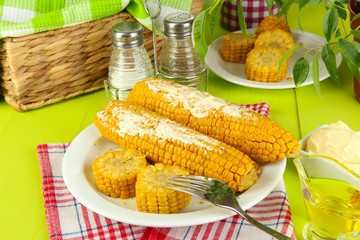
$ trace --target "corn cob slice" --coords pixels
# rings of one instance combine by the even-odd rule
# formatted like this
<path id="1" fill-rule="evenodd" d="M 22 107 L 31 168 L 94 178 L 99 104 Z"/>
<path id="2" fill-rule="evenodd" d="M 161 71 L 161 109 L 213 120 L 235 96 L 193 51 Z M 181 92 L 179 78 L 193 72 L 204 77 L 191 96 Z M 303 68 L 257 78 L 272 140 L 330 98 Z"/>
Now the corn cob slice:
<path id="1" fill-rule="evenodd" d="M 189 175 L 188 171 L 178 166 L 173 166 L 165 165 L 161 163 L 157 163 L 154 165 L 149 165 L 146 167 L 142 168 L 138 174 L 136 185 L 136 201 L 138 210 L 142 212 L 166 214 L 172 213 L 176 213 L 190 203 L 191 195 L 186 193 L 169 189 L 163 187 L 167 180 L 175 175 Z"/>
<path id="2" fill-rule="evenodd" d="M 258 37 L 255 42 L 255 48 L 264 47 L 275 47 L 280 49 L 284 53 L 295 46 L 295 44 L 291 34 L 280 29 L 277 29 L 273 31 L 266 31 L 261 33 Z"/>
<path id="3" fill-rule="evenodd" d="M 271 15 L 262 20 L 258 27 L 255 31 L 255 34 L 258 35 L 265 31 L 271 31 L 277 29 L 281 29 L 289 33 L 291 33 L 291 29 L 290 28 L 282 17 L 278 19 L 277 16 Z"/>
<path id="4" fill-rule="evenodd" d="M 245 63 L 247 55 L 250 50 L 254 48 L 254 44 L 256 39 L 256 37 L 249 37 L 247 36 L 243 33 L 229 33 L 224 37 L 220 51 L 221 55 L 225 61 L 235 62 L 240 63 Z"/>
<path id="5" fill-rule="evenodd" d="M 278 74 L 279 61 L 283 54 L 281 50 L 277 48 L 273 47 L 263 47 L 261 48 L 254 48 L 248 55 L 245 65 L 245 74 L 247 79 L 255 81 L 264 82 L 279 82 L 286 78 L 287 71 L 288 65 L 288 61 L 285 61 L 280 69 Z"/>
<path id="6" fill-rule="evenodd" d="M 135 195 L 135 187 L 136 177 L 139 170 L 143 167 L 147 165 L 145 155 L 134 149 L 130 149 L 126 150 L 107 152 L 95 159 L 92 165 L 92 170 L 97 188 L 104 194 L 115 198 L 119 197 L 124 199 L 136 196 Z"/>
<path id="7" fill-rule="evenodd" d="M 216 97 L 213 96 L 208 93 L 199 91 L 189 87 L 169 81 L 155 78 L 149 78 L 136 84 L 133 90 L 131 91 L 127 100 L 130 103 L 139 105 L 201 132 L 235 147 L 248 155 L 254 160 L 261 162 L 272 162 L 286 157 L 293 157 L 298 154 L 300 150 L 300 146 L 298 142 L 290 133 L 286 131 L 278 124 L 272 120 L 258 113 Z"/>
<path id="8" fill-rule="evenodd" d="M 175 165 L 183 167 L 189 171 L 191 175 L 198 175 L 215 178 L 226 183 L 235 191 L 241 191 L 247 189 L 255 183 L 258 179 L 257 175 L 260 171 L 259 166 L 246 155 L 240 151 L 224 143 L 159 115 L 140 106 L 134 105 L 119 100 L 117 101 L 110 101 L 96 116 L 94 122 L 102 135 L 109 140 L 117 144 L 123 148 L 134 148 L 140 151 L 146 155 L 147 159 L 153 163 L 162 163 L 166 165 Z"/>

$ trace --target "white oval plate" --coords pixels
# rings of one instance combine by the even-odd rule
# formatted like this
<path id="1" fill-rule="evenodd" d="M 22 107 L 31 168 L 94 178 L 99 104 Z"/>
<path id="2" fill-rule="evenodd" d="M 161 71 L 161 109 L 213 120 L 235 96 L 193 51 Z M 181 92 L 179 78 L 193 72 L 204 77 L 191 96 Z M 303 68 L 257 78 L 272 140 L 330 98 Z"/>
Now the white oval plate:
<path id="1" fill-rule="evenodd" d="M 203 224 L 220 220 L 235 215 L 232 211 L 216 207 L 194 196 L 189 205 L 176 214 L 154 214 L 139 212 L 136 207 L 136 202 L 135 198 L 123 200 L 106 196 L 97 190 L 91 169 L 91 165 L 93 160 L 107 151 L 121 148 L 104 138 L 99 132 L 95 125 L 93 123 L 85 129 L 73 140 L 64 156 L 62 168 L 64 181 L 68 189 L 75 198 L 86 207 L 95 212 L 111 219 L 131 224 L 155 227 L 176 227 Z M 262 200 L 274 189 L 281 179 L 285 170 L 286 164 L 286 157 L 280 161 L 273 163 L 264 165 L 258 182 L 240 196 L 238 197 L 238 201 L 244 209 L 248 209 Z"/>
<path id="2" fill-rule="evenodd" d="M 224 38 L 224 35 L 213 42 L 213 46 L 209 46 L 205 61 L 208 67 L 217 75 L 226 80 L 235 84 L 256 88 L 269 89 L 277 89 L 296 88 L 293 80 L 290 81 L 285 79 L 277 83 L 258 82 L 249 80 L 246 79 L 245 72 L 245 64 L 234 63 L 223 60 L 220 54 L 221 43 Z M 292 36 L 296 45 L 302 44 L 307 47 L 311 48 L 323 45 L 327 42 L 325 39 L 315 34 L 292 29 Z M 297 59 L 304 56 L 305 48 L 297 50 L 289 62 L 288 67 L 287 77 L 292 79 L 292 69 Z M 320 56 L 318 56 L 319 62 L 319 77 L 320 81 L 325 79 L 330 76 Z M 310 69 L 308 78 L 301 86 L 313 84 L 312 73 Z M 338 68 L 342 60 L 342 55 L 339 53 L 336 58 L 336 64 Z M 314 55 L 314 51 L 308 52 L 307 58 L 310 64 Z M 255 29 L 248 29 L 248 33 L 254 33 Z M 240 30 L 235 32 L 241 32 Z"/>

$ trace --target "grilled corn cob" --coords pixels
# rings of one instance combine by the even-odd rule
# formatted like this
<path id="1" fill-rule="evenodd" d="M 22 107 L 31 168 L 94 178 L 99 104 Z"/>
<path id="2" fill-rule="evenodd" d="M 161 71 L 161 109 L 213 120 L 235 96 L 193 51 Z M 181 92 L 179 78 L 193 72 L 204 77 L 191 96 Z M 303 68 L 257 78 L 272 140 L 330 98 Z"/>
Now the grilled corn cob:
<path id="1" fill-rule="evenodd" d="M 279 48 L 284 53 L 295 46 L 295 44 L 291 34 L 280 29 L 277 29 L 273 31 L 266 31 L 261 33 L 257 38 L 254 46 L 255 48 L 262 47 L 269 47 L 267 46 Z"/>
<path id="2" fill-rule="evenodd" d="M 102 135 L 109 140 L 117 144 L 123 148 L 134 148 L 140 151 L 146 155 L 147 159 L 153 163 L 162 163 L 166 165 L 175 165 L 183 167 L 189 171 L 191 175 L 198 175 L 215 178 L 226 183 L 235 191 L 241 191 L 246 189 L 253 185 L 257 180 L 257 175 L 260 171 L 259 166 L 246 155 L 240 151 L 224 143 L 159 115 L 140 106 L 134 105 L 118 100 L 109 102 L 95 117 L 94 122 Z"/>
<path id="3" fill-rule="evenodd" d="M 177 213 L 181 209 L 188 205 L 191 199 L 191 195 L 186 193 L 169 189 L 163 187 L 167 180 L 175 175 L 189 175 L 189 172 L 182 168 L 178 166 L 173 166 L 165 165 L 161 163 L 157 163 L 154 165 L 149 165 L 146 167 L 142 168 L 138 174 L 136 185 L 136 201 L 138 210 L 142 212 L 166 214 L 173 213 Z"/>
<path id="4" fill-rule="evenodd" d="M 137 173 L 142 167 L 146 166 L 147 162 L 145 156 L 145 155 L 134 149 L 130 149 L 126 150 L 107 152 L 95 159 L 92 165 L 92 170 L 97 188 L 104 194 L 115 198 L 119 197 L 124 199 L 136 196 L 135 195 L 135 185 Z"/>
<path id="5" fill-rule="evenodd" d="M 254 48 L 248 55 L 245 65 L 245 74 L 247 79 L 255 81 L 264 82 L 279 82 L 286 78 L 287 71 L 288 65 L 288 61 L 285 61 L 280 69 L 278 74 L 279 61 L 283 54 L 283 53 L 280 49 L 273 47 L 263 47 L 261 48 Z"/>
<path id="6" fill-rule="evenodd" d="M 256 39 L 256 37 L 249 37 L 247 36 L 243 33 L 229 33 L 224 37 L 220 51 L 221 55 L 225 61 L 235 62 L 240 63 L 245 63 L 248 52 L 254 47 L 254 43 Z"/>
<path id="7" fill-rule="evenodd" d="M 136 84 L 133 90 L 131 91 L 127 100 L 130 103 L 139 105 L 201 132 L 235 147 L 247 154 L 254 160 L 261 162 L 272 162 L 286 157 L 294 157 L 300 150 L 300 146 L 297 140 L 290 133 L 286 131 L 278 124 L 272 120 L 258 113 L 237 105 L 215 97 L 206 92 L 202 92 L 186 86 L 165 80 L 153 78 L 149 78 Z"/>
<path id="8" fill-rule="evenodd" d="M 281 29 L 289 33 L 291 33 L 291 29 L 290 28 L 285 22 L 284 18 L 282 18 L 282 17 L 278 19 L 277 16 L 271 15 L 262 20 L 255 32 L 256 35 L 258 35 L 265 31 L 271 31 L 277 29 Z"/>

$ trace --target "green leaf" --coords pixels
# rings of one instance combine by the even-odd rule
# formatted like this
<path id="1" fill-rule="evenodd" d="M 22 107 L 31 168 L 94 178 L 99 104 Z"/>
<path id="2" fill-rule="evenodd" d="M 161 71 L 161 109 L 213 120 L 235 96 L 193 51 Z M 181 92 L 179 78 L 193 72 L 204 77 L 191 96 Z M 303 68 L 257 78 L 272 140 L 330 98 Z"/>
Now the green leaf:
<path id="1" fill-rule="evenodd" d="M 303 31 L 301 23 L 301 10 L 299 10 L 298 17 L 298 27 L 300 31 Z"/>
<path id="2" fill-rule="evenodd" d="M 351 40 L 350 41 L 354 46 L 359 53 L 360 51 L 360 42 Z"/>
<path id="3" fill-rule="evenodd" d="M 358 66 L 356 66 L 350 62 L 351 61 L 346 60 L 347 64 L 349 67 L 349 68 L 354 75 L 359 81 L 360 79 L 360 70 Z"/>
<path id="4" fill-rule="evenodd" d="M 360 13 L 356 14 L 353 18 L 351 22 L 352 22 L 359 18 L 360 17 Z"/>
<path id="5" fill-rule="evenodd" d="M 283 55 L 280 59 L 279 61 L 279 65 L 278 72 L 279 72 L 283 64 L 290 55 L 296 51 L 296 50 L 304 47 L 303 45 L 300 45 L 296 46 L 290 49 L 286 52 Z"/>
<path id="6" fill-rule="evenodd" d="M 341 19 L 346 20 L 347 16 L 347 13 L 345 9 L 343 4 L 341 2 L 337 1 L 335 1 L 334 4 L 334 6 L 338 13 L 338 15 Z"/>
<path id="7" fill-rule="evenodd" d="M 314 86 L 319 96 L 321 96 L 320 93 L 320 88 L 319 71 L 319 62 L 318 57 L 316 54 L 312 59 L 312 65 L 311 63 L 312 71 L 312 76 L 314 84 Z"/>
<path id="8" fill-rule="evenodd" d="M 339 47 L 341 52 L 350 62 L 356 66 L 360 66 L 360 60 L 359 45 L 355 45 L 356 43 L 356 42 L 352 40 L 342 39 L 343 38 L 339 39 Z"/>
<path id="9" fill-rule="evenodd" d="M 299 4 L 298 19 L 298 28 L 302 31 L 303 31 L 301 23 L 301 12 L 303 8 L 310 0 L 299 0 Z"/>
<path id="10" fill-rule="evenodd" d="M 336 57 L 329 44 L 325 44 L 321 52 L 321 57 L 325 65 L 327 70 L 329 73 L 331 78 L 334 82 L 340 86 L 339 73 L 336 64 Z"/>
<path id="11" fill-rule="evenodd" d="M 357 50 L 359 53 L 360 51 L 360 43 L 356 41 L 352 40 L 350 40 L 353 45 Z"/>
<path id="12" fill-rule="evenodd" d="M 275 3 L 281 8 L 283 4 L 283 1 L 281 0 L 275 0 Z"/>
<path id="13" fill-rule="evenodd" d="M 214 35 L 215 29 L 218 25 L 220 15 L 222 4 L 217 4 L 216 6 L 211 12 L 208 17 L 209 17 L 209 27 L 210 39 L 211 45 L 214 40 Z"/>
<path id="14" fill-rule="evenodd" d="M 246 26 L 245 19 L 242 7 L 242 1 L 240 0 L 238 4 L 238 10 L 237 8 L 238 14 L 238 18 L 239 24 L 241 29 L 244 34 L 250 37 L 254 37 L 254 36 L 249 34 L 247 31 Z"/>
<path id="15" fill-rule="evenodd" d="M 335 33 L 335 37 L 341 37 L 341 30 L 338 28 Z"/>
<path id="16" fill-rule="evenodd" d="M 302 10 L 303 7 L 307 5 L 307 3 L 311 0 L 299 0 L 299 11 Z"/>
<path id="17" fill-rule="evenodd" d="M 295 1 L 296 0 L 285 0 L 282 4 L 281 9 L 278 15 L 278 19 L 279 18 L 287 14 L 289 9 L 291 6 Z"/>
<path id="18" fill-rule="evenodd" d="M 338 12 L 333 8 L 329 8 L 325 15 L 323 23 L 323 30 L 326 40 L 329 42 L 334 33 L 337 28 L 338 24 Z"/>
<path id="19" fill-rule="evenodd" d="M 298 58 L 294 65 L 293 70 L 293 76 L 294 82 L 297 88 L 307 79 L 309 72 L 309 64 L 308 60 L 304 57 Z"/>
<path id="20" fill-rule="evenodd" d="M 196 53 L 197 53 L 202 60 L 204 60 L 206 54 L 208 49 L 207 43 L 205 37 L 205 30 L 206 10 L 202 10 L 197 16 L 194 21 L 193 26 L 193 31 L 194 45 Z"/>
<path id="21" fill-rule="evenodd" d="M 271 14 L 271 10 L 273 6 L 274 2 L 274 0 L 265 0 L 266 3 L 268 7 L 268 11 L 269 15 Z"/>
<path id="22" fill-rule="evenodd" d="M 351 30 L 350 33 L 357 38 L 359 38 L 360 40 L 360 30 Z"/>

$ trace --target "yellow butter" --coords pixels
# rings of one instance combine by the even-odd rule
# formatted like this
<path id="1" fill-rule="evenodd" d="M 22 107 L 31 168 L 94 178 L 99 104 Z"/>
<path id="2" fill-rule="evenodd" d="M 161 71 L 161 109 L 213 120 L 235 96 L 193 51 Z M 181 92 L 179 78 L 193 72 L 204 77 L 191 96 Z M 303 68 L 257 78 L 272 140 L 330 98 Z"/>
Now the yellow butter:
<path id="1" fill-rule="evenodd" d="M 328 126 L 318 130 L 311 135 L 308 139 L 306 145 L 306 151 L 312 154 L 317 154 L 326 155 L 334 158 L 341 162 L 346 166 L 354 171 L 360 175 L 360 132 L 356 132 L 349 128 L 343 121 L 339 121 Z"/>

